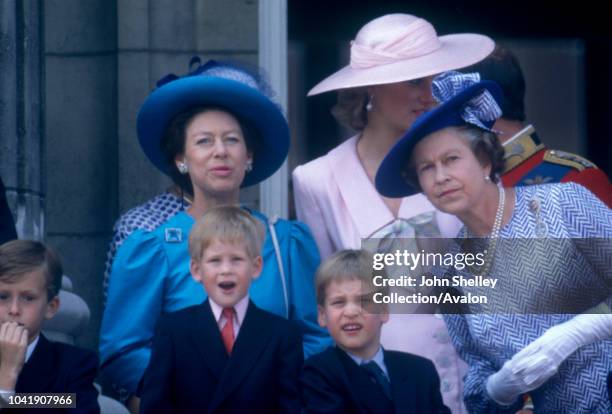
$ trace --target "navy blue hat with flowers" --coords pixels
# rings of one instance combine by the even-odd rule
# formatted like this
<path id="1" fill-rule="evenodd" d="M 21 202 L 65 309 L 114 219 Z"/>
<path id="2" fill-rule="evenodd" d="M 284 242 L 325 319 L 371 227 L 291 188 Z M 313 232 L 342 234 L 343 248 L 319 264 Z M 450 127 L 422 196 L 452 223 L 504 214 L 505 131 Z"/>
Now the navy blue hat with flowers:
<path id="1" fill-rule="evenodd" d="M 257 131 L 257 144 L 253 154 L 253 168 L 245 177 L 241 187 L 253 185 L 262 181 L 271 176 L 282 164 L 288 155 L 290 139 L 288 124 L 279 106 L 270 99 L 271 90 L 260 76 L 237 64 L 220 62 L 211 60 L 202 65 L 198 56 L 191 59 L 189 74 L 181 77 L 171 74 L 158 81 L 157 88 L 147 98 L 140 109 L 137 120 L 137 132 L 140 145 L 145 154 L 154 165 L 165 174 L 170 174 L 170 168 L 161 148 L 161 143 L 167 127 L 174 116 L 191 108 L 199 106 L 219 107 L 249 122 Z"/>
<path id="2" fill-rule="evenodd" d="M 498 84 L 492 81 L 480 81 L 480 76 L 476 73 L 465 74 L 454 71 L 449 71 L 437 76 L 432 83 L 432 95 L 441 104 L 418 117 L 410 128 L 398 141 L 386 156 L 377 172 L 375 179 L 375 187 L 381 195 L 388 197 L 402 197 L 412 195 L 418 192 L 405 178 L 405 168 L 416 144 L 428 135 L 444 128 L 469 124 L 490 131 L 495 122 L 502 114 L 498 102 L 502 103 L 503 97 L 501 89 Z"/>

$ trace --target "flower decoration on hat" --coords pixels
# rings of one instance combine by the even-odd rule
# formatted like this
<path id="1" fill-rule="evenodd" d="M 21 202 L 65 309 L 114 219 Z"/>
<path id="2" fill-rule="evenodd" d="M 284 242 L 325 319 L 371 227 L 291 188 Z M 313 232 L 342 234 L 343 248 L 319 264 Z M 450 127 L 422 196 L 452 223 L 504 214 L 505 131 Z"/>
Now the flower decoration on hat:
<path id="1" fill-rule="evenodd" d="M 262 74 L 257 72 L 262 72 L 262 69 L 249 67 L 245 64 L 233 61 L 224 62 L 211 59 L 203 63 L 199 56 L 193 56 L 189 63 L 189 72 L 184 76 L 209 76 L 222 78 L 239 82 L 252 88 L 257 90 L 270 99 L 274 97 L 275 93 Z M 181 78 L 182 77 L 170 72 L 155 83 L 158 88 L 168 83 Z"/>
<path id="2" fill-rule="evenodd" d="M 491 124 L 502 115 L 501 109 L 494 97 L 487 89 L 483 89 L 481 93 L 478 94 L 464 103 L 461 110 L 460 115 L 465 122 L 485 130 L 495 132 L 489 127 L 484 124 L 486 123 Z M 448 71 L 435 77 L 432 84 L 432 95 L 440 104 L 449 100 L 470 86 L 480 82 L 480 75 L 477 73 L 462 73 L 455 71 Z"/>

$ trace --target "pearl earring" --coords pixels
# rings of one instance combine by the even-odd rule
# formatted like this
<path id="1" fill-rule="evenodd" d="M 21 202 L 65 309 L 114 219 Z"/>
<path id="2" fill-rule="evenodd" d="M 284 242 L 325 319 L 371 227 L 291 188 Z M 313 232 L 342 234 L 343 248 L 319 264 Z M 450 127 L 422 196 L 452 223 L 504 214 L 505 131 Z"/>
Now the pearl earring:
<path id="1" fill-rule="evenodd" d="M 187 173 L 189 169 L 187 164 L 184 162 L 180 162 L 177 167 L 179 171 L 181 174 L 185 174 Z"/>
<path id="2" fill-rule="evenodd" d="M 372 101 L 373 103 L 373 96 L 372 94 L 369 98 L 368 103 L 367 101 L 366 107 L 365 107 L 368 112 L 372 110 L 373 106 Z"/>
<path id="3" fill-rule="evenodd" d="M 245 165 L 245 170 L 247 173 L 253 170 L 253 164 L 252 160 L 247 160 L 246 164 Z"/>
<path id="4" fill-rule="evenodd" d="M 485 181 L 490 181 L 491 180 L 489 175 L 485 175 L 484 177 Z"/>

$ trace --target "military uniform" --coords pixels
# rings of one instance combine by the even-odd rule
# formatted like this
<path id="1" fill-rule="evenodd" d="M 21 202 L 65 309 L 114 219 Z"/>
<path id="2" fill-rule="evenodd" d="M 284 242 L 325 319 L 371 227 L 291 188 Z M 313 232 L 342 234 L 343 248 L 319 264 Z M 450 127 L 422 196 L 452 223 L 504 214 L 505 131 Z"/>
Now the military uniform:
<path id="1" fill-rule="evenodd" d="M 589 190 L 612 209 L 612 187 L 606 174 L 591 162 L 578 155 L 562 151 L 548 149 L 541 143 L 533 126 L 529 125 L 504 144 L 506 166 L 502 176 L 503 185 L 510 187 L 559 182 L 574 182 L 580 184 Z"/>

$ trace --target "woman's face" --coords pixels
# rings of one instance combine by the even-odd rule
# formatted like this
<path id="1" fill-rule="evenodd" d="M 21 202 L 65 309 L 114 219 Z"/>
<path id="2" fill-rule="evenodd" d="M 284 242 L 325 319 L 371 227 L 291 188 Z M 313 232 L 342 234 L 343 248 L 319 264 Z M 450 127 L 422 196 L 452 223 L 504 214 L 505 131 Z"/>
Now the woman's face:
<path id="1" fill-rule="evenodd" d="M 435 103 L 431 93 L 431 88 L 433 77 L 428 77 L 420 79 L 390 84 L 377 85 L 367 88 L 372 100 L 371 116 L 376 116 L 391 128 L 397 130 L 400 134 L 407 130 L 413 123 L 419 115 L 433 107 Z"/>
<path id="2" fill-rule="evenodd" d="M 251 157 L 247 150 L 246 144 L 242 130 L 237 120 L 227 112 L 219 110 L 208 110 L 198 114 L 191 120 L 186 129 L 185 146 L 184 154 L 178 155 L 174 161 L 178 164 L 184 162 L 188 167 L 188 173 L 194 189 L 194 193 L 201 191 L 207 196 L 219 196 L 224 197 L 237 193 L 244 178 L 247 162 Z"/>
<path id="3" fill-rule="evenodd" d="M 412 157 L 420 185 L 423 191 L 432 204 L 441 211 L 458 216 L 470 211 L 482 195 L 486 186 L 491 183 L 484 178 L 490 174 L 490 166 L 481 164 L 471 149 L 468 142 L 456 128 L 450 127 L 438 131 L 429 135 L 423 139 L 415 146 Z"/>

